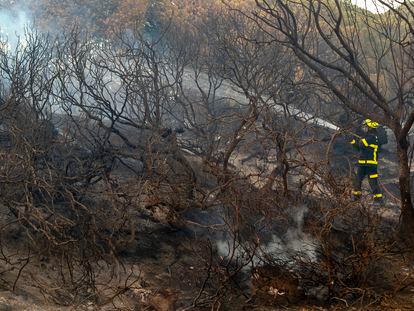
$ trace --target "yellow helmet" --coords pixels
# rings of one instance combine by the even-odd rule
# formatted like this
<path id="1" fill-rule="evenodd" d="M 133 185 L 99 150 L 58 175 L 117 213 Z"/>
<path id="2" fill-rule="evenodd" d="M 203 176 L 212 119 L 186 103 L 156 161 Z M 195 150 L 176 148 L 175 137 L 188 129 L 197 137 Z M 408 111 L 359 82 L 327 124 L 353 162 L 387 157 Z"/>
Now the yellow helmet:
<path id="1" fill-rule="evenodd" d="M 372 119 L 365 119 L 363 123 L 363 125 L 365 125 L 369 127 L 369 128 L 373 128 L 374 129 L 378 127 L 379 125 L 379 123 L 371 120 Z"/>

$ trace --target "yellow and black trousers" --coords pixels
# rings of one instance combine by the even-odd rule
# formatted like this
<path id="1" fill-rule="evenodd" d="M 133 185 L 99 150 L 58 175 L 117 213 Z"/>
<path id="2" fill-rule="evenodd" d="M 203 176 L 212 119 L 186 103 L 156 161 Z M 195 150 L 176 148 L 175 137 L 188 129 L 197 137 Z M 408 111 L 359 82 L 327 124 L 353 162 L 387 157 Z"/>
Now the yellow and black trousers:
<path id="1" fill-rule="evenodd" d="M 378 174 L 377 165 L 371 164 L 358 164 L 355 171 L 353 181 L 353 192 L 352 192 L 355 197 L 360 197 L 362 193 L 361 190 L 362 183 L 365 177 L 367 176 L 373 195 L 374 199 L 381 199 L 383 196 L 379 184 L 378 179 L 379 175 Z"/>

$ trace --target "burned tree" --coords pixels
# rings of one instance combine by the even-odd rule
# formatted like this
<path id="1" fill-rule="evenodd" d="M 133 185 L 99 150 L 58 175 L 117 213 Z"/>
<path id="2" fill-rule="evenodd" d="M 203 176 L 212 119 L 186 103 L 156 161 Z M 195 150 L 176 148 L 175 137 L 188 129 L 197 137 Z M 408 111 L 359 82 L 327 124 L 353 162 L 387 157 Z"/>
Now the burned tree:
<path id="1" fill-rule="evenodd" d="M 74 141 L 73 136 L 64 134 L 63 111 L 59 94 L 59 79 L 63 73 L 62 68 L 58 66 L 59 53 L 58 42 L 46 36 L 30 33 L 14 51 L 0 51 L 1 83 L 2 88 L 1 123 L 2 139 L 0 149 L 2 164 L 0 168 L 0 203 L 4 210 L 1 247 L 3 255 L 1 260 L 2 266 L 11 265 L 20 269 L 16 279 L 11 285 L 14 290 L 24 269 L 32 262 L 44 258 L 50 258 L 61 275 L 56 281 L 62 289 L 62 293 L 71 288 L 73 300 L 62 298 L 61 303 L 70 303 L 86 298 L 82 292 L 88 288 L 96 293 L 96 272 L 94 264 L 101 260 L 103 264 L 119 263 L 117 256 L 117 248 L 127 244 L 135 229 L 129 202 L 111 197 L 110 192 L 102 190 L 109 187 L 105 175 L 108 169 L 108 155 L 87 148 L 79 141 Z M 38 286 L 53 297 L 46 286 Z M 81 126 L 81 122 L 77 122 L 72 129 L 76 133 L 76 125 Z M 125 233 L 125 224 L 132 229 Z M 13 252 L 16 247 L 19 251 Z"/>

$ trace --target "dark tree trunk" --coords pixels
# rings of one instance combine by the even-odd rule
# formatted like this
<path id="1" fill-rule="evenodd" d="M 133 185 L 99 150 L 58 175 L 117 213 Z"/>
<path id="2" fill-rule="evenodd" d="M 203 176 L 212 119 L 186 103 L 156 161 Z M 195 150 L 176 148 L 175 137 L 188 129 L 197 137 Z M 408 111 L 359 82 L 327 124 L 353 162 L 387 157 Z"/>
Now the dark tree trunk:
<path id="1" fill-rule="evenodd" d="M 411 196 L 410 173 L 408 154 L 409 145 L 406 137 L 397 139 L 397 149 L 399 161 L 399 182 L 401 197 L 401 215 L 400 232 L 403 239 L 410 243 L 414 243 L 414 212 L 412 200 Z"/>

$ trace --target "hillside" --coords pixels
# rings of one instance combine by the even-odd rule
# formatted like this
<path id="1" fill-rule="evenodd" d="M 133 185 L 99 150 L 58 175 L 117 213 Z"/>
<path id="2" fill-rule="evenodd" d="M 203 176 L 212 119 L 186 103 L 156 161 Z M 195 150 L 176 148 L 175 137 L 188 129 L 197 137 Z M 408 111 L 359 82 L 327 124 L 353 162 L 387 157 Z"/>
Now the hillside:
<path id="1" fill-rule="evenodd" d="M 0 310 L 414 310 L 414 285 L 412 171 L 414 108 L 412 101 L 414 81 L 410 2 L 395 10 L 376 15 L 344 1 L 121 1 L 60 1 L 45 0 L 28 3 L 3 2 L 9 26 L 17 30 L 18 16 L 36 15 L 37 21 L 15 42 L 5 42 L 0 52 Z M 380 143 L 380 133 L 387 133 L 387 143 Z M 364 176 L 355 172 L 365 170 Z"/>

